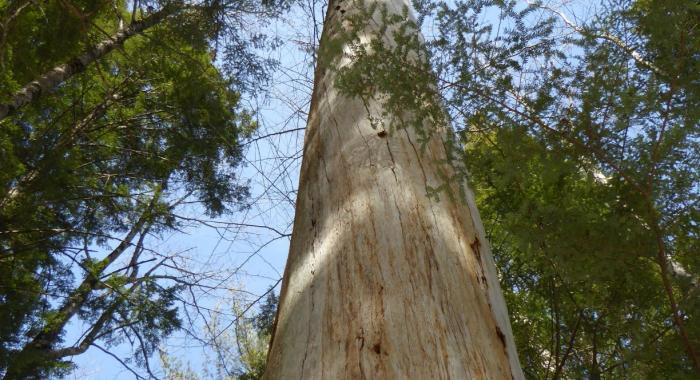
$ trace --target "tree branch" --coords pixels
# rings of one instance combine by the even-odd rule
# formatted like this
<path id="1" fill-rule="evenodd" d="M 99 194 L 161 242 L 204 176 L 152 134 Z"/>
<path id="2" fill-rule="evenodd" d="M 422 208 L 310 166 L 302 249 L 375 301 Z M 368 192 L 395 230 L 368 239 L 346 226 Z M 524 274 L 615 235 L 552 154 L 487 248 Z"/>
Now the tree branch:
<path id="1" fill-rule="evenodd" d="M 37 79 L 29 83 L 13 94 L 10 101 L 0 105 L 0 121 L 4 119 L 22 107 L 37 100 L 43 94 L 48 92 L 73 76 L 86 70 L 89 65 L 103 57 L 122 44 L 131 37 L 144 31 L 158 24 L 168 17 L 184 9 L 184 5 L 179 2 L 175 2 L 167 6 L 145 18 L 132 23 L 127 27 L 119 30 L 112 36 L 91 47 L 84 53 L 68 62 L 55 67 L 42 75 Z"/>
<path id="2" fill-rule="evenodd" d="M 651 61 L 647 60 L 635 49 L 627 44 L 618 37 L 604 31 L 593 31 L 581 26 L 570 20 L 561 12 L 548 6 L 541 4 L 536 4 L 536 6 L 555 14 L 569 27 L 581 35 L 592 37 L 610 42 L 631 56 L 635 62 L 642 66 L 646 67 L 658 75 L 665 76 L 665 73 Z M 529 5 L 535 3 L 528 1 Z"/>

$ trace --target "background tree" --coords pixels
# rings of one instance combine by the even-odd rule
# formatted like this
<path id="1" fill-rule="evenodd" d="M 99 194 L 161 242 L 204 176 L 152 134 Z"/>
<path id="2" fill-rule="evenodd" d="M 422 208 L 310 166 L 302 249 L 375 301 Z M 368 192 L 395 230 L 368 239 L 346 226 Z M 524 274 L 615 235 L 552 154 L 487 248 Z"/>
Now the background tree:
<path id="1" fill-rule="evenodd" d="M 59 1 L 2 3 L 2 37 L 0 44 L 2 75 L 0 98 L 4 104 L 14 103 L 18 90 L 65 62 L 71 64 L 106 38 L 111 40 L 129 25 L 140 25 L 164 11 L 168 14 L 104 52 L 37 94 L 3 121 L 0 131 L 0 290 L 0 373 L 6 378 L 36 378 L 64 374 L 71 369 L 70 358 L 94 347 L 109 353 L 111 347 L 125 343 L 133 348 L 133 360 L 151 373 L 148 360 L 161 340 L 183 325 L 176 301 L 185 302 L 181 291 L 205 287 L 212 274 L 191 272 L 186 255 L 149 246 L 152 239 L 192 222 L 183 208 L 197 204 L 200 212 L 215 217 L 246 206 L 247 187 L 237 179 L 234 169 L 241 163 L 241 142 L 257 125 L 240 106 L 241 92 L 254 89 L 248 85 L 261 82 L 270 63 L 254 54 L 261 38 L 238 28 L 248 15 L 271 16 L 280 9 L 276 3 L 208 1 L 196 3 L 141 1 L 127 2 Z M 90 326 L 75 343 L 62 341 L 68 324 L 81 322 Z M 220 68 L 213 65 L 220 53 L 224 63 Z M 128 358 L 115 356 L 126 366 Z"/>
<path id="2" fill-rule="evenodd" d="M 233 310 L 237 317 L 234 330 L 222 330 L 218 320 L 214 320 L 211 327 L 211 331 L 223 331 L 217 336 L 213 337 L 215 342 L 211 346 L 213 350 L 213 360 L 206 360 L 209 364 L 197 373 L 164 350 L 160 350 L 160 356 L 165 372 L 165 378 L 169 380 L 202 380 L 206 379 L 219 380 L 233 379 L 248 380 L 256 380 L 262 378 L 265 368 L 269 342 L 275 316 L 277 310 L 278 298 L 274 292 L 274 288 L 270 288 L 263 296 L 264 300 L 260 306 L 259 312 L 251 317 L 245 317 L 245 311 L 240 306 L 234 305 Z"/>

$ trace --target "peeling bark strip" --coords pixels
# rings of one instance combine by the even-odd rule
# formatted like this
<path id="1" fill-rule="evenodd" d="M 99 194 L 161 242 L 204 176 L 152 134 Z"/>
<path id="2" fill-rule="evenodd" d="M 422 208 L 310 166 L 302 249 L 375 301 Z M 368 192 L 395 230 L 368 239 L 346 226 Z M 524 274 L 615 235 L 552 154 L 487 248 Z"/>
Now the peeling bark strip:
<path id="1" fill-rule="evenodd" d="M 92 63 L 98 60 L 116 48 L 120 46 L 129 38 L 154 26 L 178 11 L 184 9 L 184 6 L 169 5 L 145 18 L 131 23 L 128 27 L 121 29 L 113 35 L 97 44 L 92 46 L 84 53 L 68 62 L 55 67 L 42 75 L 42 76 L 26 85 L 12 96 L 10 102 L 0 105 L 0 121 L 4 119 L 22 107 L 38 99 L 41 95 L 50 91 L 73 76 L 82 72 Z"/>
<path id="2" fill-rule="evenodd" d="M 316 69 L 314 90 L 307 128 L 293 235 L 283 283 L 279 310 L 271 343 L 264 379 L 523 379 L 504 302 L 493 261 L 471 192 L 465 200 L 444 198 L 436 202 L 428 198 L 427 190 L 443 183 L 439 174 L 453 169 L 446 166 L 445 137 L 438 127 L 423 151 L 413 143 L 419 140 L 412 128 L 378 133 L 367 116 L 368 105 L 374 115 L 382 115 L 382 106 L 378 101 L 370 104 L 340 94 L 334 84 L 335 73 L 320 66 Z M 350 0 L 331 0 L 325 22 L 322 43 L 337 33 L 343 20 L 357 5 Z M 409 3 L 405 0 L 380 0 L 387 6 L 389 13 L 400 13 Z M 368 23 L 366 33 L 377 33 L 380 23 Z M 338 65 L 353 64 L 344 55 Z"/>

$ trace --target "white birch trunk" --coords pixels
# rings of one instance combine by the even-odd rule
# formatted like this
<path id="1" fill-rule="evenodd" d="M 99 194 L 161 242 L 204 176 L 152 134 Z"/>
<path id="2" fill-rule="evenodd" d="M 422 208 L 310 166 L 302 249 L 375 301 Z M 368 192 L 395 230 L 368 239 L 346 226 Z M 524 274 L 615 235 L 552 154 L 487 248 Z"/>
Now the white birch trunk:
<path id="1" fill-rule="evenodd" d="M 438 170 L 449 170 L 441 160 L 445 158 L 444 134 L 436 133 L 422 154 L 413 130 L 405 129 L 384 133 L 373 128 L 362 101 L 342 96 L 334 85 L 335 73 L 318 67 L 307 129 L 293 235 L 282 290 L 278 314 L 270 349 L 265 379 L 523 379 L 512 335 L 506 307 L 480 219 L 470 192 L 467 199 L 454 200 L 442 195 L 439 202 L 427 197 L 427 188 L 442 185 Z M 331 0 L 324 28 L 324 41 L 350 9 L 352 0 Z M 402 0 L 384 0 L 390 11 L 398 12 L 409 4 Z M 382 105 L 374 102 L 369 109 L 378 109 Z"/>

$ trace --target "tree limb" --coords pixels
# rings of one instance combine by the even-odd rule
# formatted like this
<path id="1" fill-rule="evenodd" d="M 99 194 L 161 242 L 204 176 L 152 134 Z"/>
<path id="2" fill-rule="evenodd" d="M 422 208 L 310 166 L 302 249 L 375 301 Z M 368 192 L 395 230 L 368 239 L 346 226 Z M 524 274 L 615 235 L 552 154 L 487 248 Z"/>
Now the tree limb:
<path id="1" fill-rule="evenodd" d="M 22 107 L 37 100 L 43 94 L 48 92 L 73 76 L 82 72 L 90 65 L 123 44 L 131 37 L 152 27 L 185 8 L 181 3 L 175 1 L 174 5 L 169 5 L 143 19 L 131 23 L 128 27 L 118 30 L 115 34 L 99 43 L 88 48 L 86 52 L 68 62 L 55 67 L 42 75 L 37 79 L 29 83 L 13 94 L 10 101 L 0 105 L 0 121 L 4 119 Z"/>

